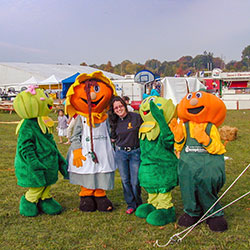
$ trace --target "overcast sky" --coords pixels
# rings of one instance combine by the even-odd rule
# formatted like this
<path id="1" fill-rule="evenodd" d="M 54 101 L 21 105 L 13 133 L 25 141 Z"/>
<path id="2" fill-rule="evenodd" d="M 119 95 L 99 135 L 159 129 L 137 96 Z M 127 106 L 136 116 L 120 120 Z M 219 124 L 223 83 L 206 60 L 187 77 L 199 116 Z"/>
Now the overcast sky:
<path id="1" fill-rule="evenodd" d="M 240 60 L 242 50 L 250 44 L 250 0 L 0 0 L 0 62 L 63 63 L 79 64 L 83 62 L 90 64 L 97 64 L 106 63 L 110 60 L 114 65 L 126 59 L 130 60 L 135 63 L 144 63 L 148 59 L 157 59 L 162 62 L 176 60 L 185 55 L 197 56 L 205 51 L 214 53 L 215 57 L 222 57 L 227 63 L 231 60 Z"/>

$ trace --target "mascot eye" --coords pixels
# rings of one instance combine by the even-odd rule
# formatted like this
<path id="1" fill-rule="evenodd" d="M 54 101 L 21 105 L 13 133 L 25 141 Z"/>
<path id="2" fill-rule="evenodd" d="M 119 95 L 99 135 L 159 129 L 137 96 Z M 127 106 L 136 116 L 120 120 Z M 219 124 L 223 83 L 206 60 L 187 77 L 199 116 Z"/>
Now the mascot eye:
<path id="1" fill-rule="evenodd" d="M 94 91 L 97 93 L 100 92 L 100 86 L 99 85 L 95 85 L 94 87 Z"/>
<path id="2" fill-rule="evenodd" d="M 148 101 L 149 102 L 151 102 L 155 100 L 155 97 L 151 97 Z"/>
<path id="3" fill-rule="evenodd" d="M 186 98 L 188 100 L 190 100 L 192 97 L 192 93 L 189 93 Z"/>
<path id="4" fill-rule="evenodd" d="M 197 92 L 196 95 L 197 98 L 201 98 L 202 97 L 202 93 L 201 92 Z"/>
<path id="5" fill-rule="evenodd" d="M 44 93 L 47 98 L 49 98 L 49 96 L 45 91 Z"/>

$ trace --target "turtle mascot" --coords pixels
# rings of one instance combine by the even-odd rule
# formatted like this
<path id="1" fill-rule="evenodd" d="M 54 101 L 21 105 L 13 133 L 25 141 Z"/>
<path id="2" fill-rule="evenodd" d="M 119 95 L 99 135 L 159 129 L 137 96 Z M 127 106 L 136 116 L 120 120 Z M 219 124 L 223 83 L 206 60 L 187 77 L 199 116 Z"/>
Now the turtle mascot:
<path id="1" fill-rule="evenodd" d="M 32 85 L 26 90 L 18 94 L 14 101 L 13 105 L 16 112 L 22 119 L 18 125 L 16 131 L 18 133 L 18 137 L 15 161 L 15 172 L 17 179 L 17 183 L 19 186 L 29 188 L 27 192 L 21 197 L 20 204 L 20 214 L 24 216 L 37 216 L 41 212 L 52 215 L 58 214 L 62 211 L 62 207 L 57 201 L 53 199 L 50 193 L 51 185 L 57 182 L 59 170 L 65 178 L 68 178 L 67 166 L 67 162 L 60 153 L 53 138 L 52 132 L 53 122 L 47 115 L 51 112 L 53 101 L 42 89 Z"/>

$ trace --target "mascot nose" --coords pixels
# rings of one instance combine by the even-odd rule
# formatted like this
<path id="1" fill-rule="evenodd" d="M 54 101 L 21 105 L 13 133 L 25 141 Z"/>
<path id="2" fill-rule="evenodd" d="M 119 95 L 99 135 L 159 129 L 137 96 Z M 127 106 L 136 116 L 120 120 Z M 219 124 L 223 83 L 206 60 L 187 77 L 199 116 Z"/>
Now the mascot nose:
<path id="1" fill-rule="evenodd" d="M 96 98 L 96 93 L 95 92 L 91 92 L 90 94 L 91 100 L 97 99 Z"/>
<path id="2" fill-rule="evenodd" d="M 194 106 L 198 104 L 198 99 L 194 98 L 193 97 L 190 101 L 190 105 Z"/>

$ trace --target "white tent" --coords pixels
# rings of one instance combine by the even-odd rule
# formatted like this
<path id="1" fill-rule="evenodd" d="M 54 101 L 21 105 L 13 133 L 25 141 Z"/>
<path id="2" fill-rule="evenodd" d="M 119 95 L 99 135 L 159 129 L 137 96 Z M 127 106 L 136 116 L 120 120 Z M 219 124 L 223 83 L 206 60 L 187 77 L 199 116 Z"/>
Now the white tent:
<path id="1" fill-rule="evenodd" d="M 21 86 L 36 85 L 38 85 L 39 84 L 37 80 L 36 81 L 35 77 L 32 76 L 32 77 L 25 81 L 19 84 Z"/>
<path id="2" fill-rule="evenodd" d="M 54 76 L 56 75 L 51 75 L 50 77 L 44 80 L 39 82 L 39 85 L 47 85 L 54 84 L 58 84 L 61 82 Z"/>
<path id="3" fill-rule="evenodd" d="M 24 63 L 12 63 L 0 62 L 0 88 L 8 85 L 11 86 L 17 85 L 32 77 L 33 76 L 39 82 L 49 78 L 53 75 L 55 75 L 57 79 L 61 80 L 73 75 L 78 72 L 81 73 L 91 73 L 98 70 L 98 69 L 87 66 L 69 65 L 60 65 L 46 64 Z M 102 71 L 104 74 L 106 76 L 112 80 L 119 79 L 124 79 L 124 77 L 106 71 Z"/>
<path id="4" fill-rule="evenodd" d="M 197 91 L 202 88 L 205 89 L 206 87 L 196 78 L 190 77 L 184 78 L 186 77 L 166 77 L 161 80 L 163 84 L 163 91 L 164 95 L 163 96 L 168 99 L 172 99 L 172 100 L 175 105 L 179 103 L 184 96 L 189 92 L 193 92 Z"/>

